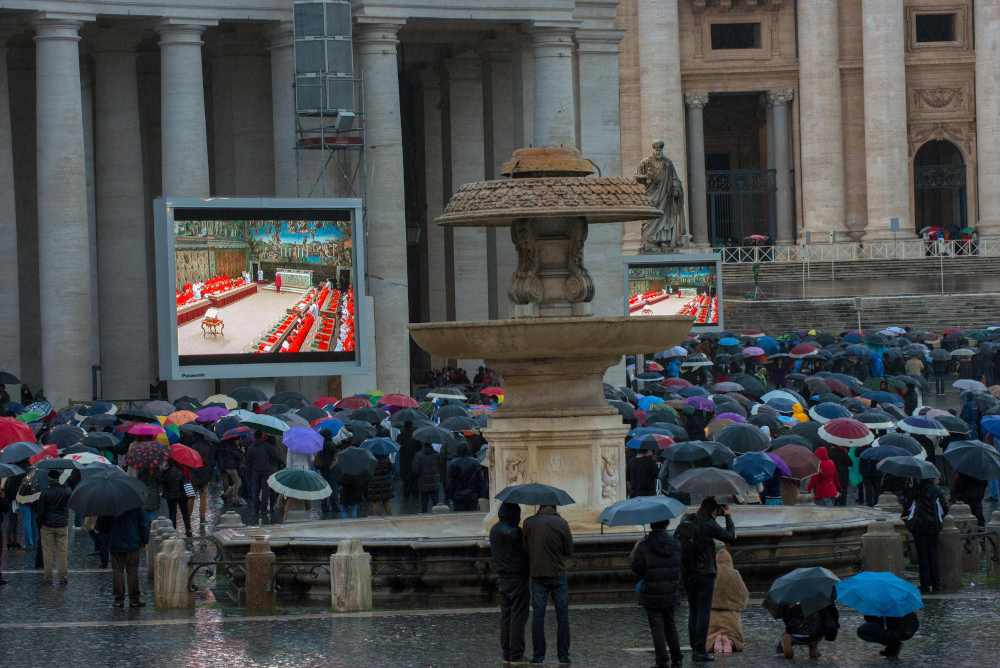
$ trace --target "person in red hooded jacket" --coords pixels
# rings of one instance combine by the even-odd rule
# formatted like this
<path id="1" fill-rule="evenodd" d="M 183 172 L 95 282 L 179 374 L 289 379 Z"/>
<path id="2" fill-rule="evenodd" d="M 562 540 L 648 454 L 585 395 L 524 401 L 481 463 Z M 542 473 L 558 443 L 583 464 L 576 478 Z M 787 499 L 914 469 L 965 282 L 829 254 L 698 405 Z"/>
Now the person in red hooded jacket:
<path id="1" fill-rule="evenodd" d="M 820 472 L 810 478 L 807 488 L 807 492 L 813 492 L 816 505 L 832 507 L 835 499 L 842 490 L 838 474 L 834 462 L 830 460 L 826 447 L 818 447 L 815 452 L 816 456 L 820 459 Z"/>

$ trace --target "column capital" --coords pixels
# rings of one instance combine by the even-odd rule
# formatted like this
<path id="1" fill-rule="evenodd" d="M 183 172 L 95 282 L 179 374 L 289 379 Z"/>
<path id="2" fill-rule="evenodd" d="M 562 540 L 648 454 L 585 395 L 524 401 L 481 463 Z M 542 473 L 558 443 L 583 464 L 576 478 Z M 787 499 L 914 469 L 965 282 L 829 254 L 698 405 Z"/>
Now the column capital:
<path id="1" fill-rule="evenodd" d="M 709 103 L 709 93 L 685 93 L 684 97 L 685 107 L 693 109 L 702 109 Z"/>
<path id="2" fill-rule="evenodd" d="M 477 81 L 482 79 L 482 60 L 477 57 L 462 57 L 458 58 L 448 59 L 441 60 L 448 74 L 449 80 L 462 80 Z"/>
<path id="3" fill-rule="evenodd" d="M 294 43 L 294 25 L 292 20 L 274 22 L 264 30 L 264 34 L 270 41 L 269 49 L 273 50 L 293 47 Z"/>
<path id="4" fill-rule="evenodd" d="M 512 48 L 509 42 L 493 39 L 491 40 L 484 40 L 475 46 L 475 52 L 481 58 L 483 62 L 505 62 L 511 60 L 511 52 Z"/>
<path id="5" fill-rule="evenodd" d="M 572 52 L 574 48 L 574 28 L 569 26 L 539 26 L 535 25 L 528 30 L 536 58 L 553 57 L 572 57 Z"/>
<path id="6" fill-rule="evenodd" d="M 161 39 L 158 45 L 183 44 L 196 45 L 201 46 L 203 43 L 201 39 L 204 32 L 207 28 L 217 25 L 217 22 L 186 21 L 181 19 L 163 19 L 154 25 L 154 29 Z"/>
<path id="7" fill-rule="evenodd" d="M 439 72 L 432 68 L 424 68 L 422 69 L 416 70 L 416 74 L 420 81 L 423 90 L 440 90 L 441 84 Z"/>
<path id="8" fill-rule="evenodd" d="M 618 46 L 626 33 L 626 29 L 586 29 L 580 28 L 574 32 L 578 53 L 610 53 L 615 54 L 620 53 Z"/>
<path id="9" fill-rule="evenodd" d="M 149 33 L 141 30 L 114 28 L 94 28 L 83 31 L 83 35 L 86 44 L 94 54 L 109 53 L 135 53 L 138 45 Z"/>
<path id="10" fill-rule="evenodd" d="M 375 43 L 398 44 L 397 33 L 405 24 L 405 19 L 393 19 L 370 17 L 357 17 L 354 24 L 354 41 L 360 43 Z"/>
<path id="11" fill-rule="evenodd" d="M 35 31 L 33 41 L 37 42 L 45 40 L 58 40 L 81 41 L 79 31 L 88 18 L 73 18 L 66 16 L 50 17 L 49 13 L 42 12 L 30 22 Z M 91 16 L 88 20 L 95 20 Z"/>
<path id="12" fill-rule="evenodd" d="M 767 106 L 785 106 L 792 102 L 793 96 L 793 91 L 790 89 L 775 89 L 767 91 Z"/>

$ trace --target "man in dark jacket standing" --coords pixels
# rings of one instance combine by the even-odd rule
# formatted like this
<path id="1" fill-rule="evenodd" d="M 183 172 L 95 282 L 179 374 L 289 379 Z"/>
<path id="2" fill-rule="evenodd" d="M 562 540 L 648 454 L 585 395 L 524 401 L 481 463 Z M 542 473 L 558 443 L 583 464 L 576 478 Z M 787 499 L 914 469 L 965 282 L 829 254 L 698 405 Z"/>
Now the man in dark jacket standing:
<path id="1" fill-rule="evenodd" d="M 559 663 L 569 664 L 570 629 L 568 619 L 568 588 L 565 566 L 565 558 L 573 555 L 573 538 L 568 523 L 558 514 L 554 505 L 540 505 L 535 515 L 525 520 L 523 530 L 523 544 L 529 558 L 531 576 L 533 663 L 543 663 L 546 651 L 544 628 L 545 609 L 551 593 L 557 620 L 557 648 Z"/>
<path id="2" fill-rule="evenodd" d="M 642 450 L 626 464 L 626 482 L 629 498 L 644 496 L 654 496 L 656 492 L 656 483 L 659 472 L 654 455 L 650 452 Z"/>
<path id="3" fill-rule="evenodd" d="M 666 531 L 669 520 L 651 523 L 651 531 L 646 538 L 637 545 L 632 556 L 631 570 L 642 580 L 639 604 L 645 608 L 654 644 L 657 668 L 680 668 L 683 660 L 674 617 L 675 607 L 680 601 L 681 544 Z"/>
<path id="4" fill-rule="evenodd" d="M 728 506 L 720 506 L 713 497 L 707 497 L 702 503 L 697 513 L 684 516 L 674 535 L 680 541 L 682 549 L 682 569 L 683 583 L 689 606 L 688 628 L 690 645 L 693 651 L 692 662 L 708 662 L 714 659 L 705 651 L 717 571 L 716 560 L 715 539 L 730 544 L 736 541 L 735 529 Z M 725 515 L 726 529 L 721 528 L 715 519 L 720 513 Z"/>
<path id="5" fill-rule="evenodd" d="M 447 471 L 446 497 L 454 501 L 454 512 L 469 511 L 476 511 L 478 507 L 479 477 L 481 466 L 478 459 L 470 455 L 469 445 L 464 442 L 458 446 L 458 457 L 448 464 Z"/>
<path id="6" fill-rule="evenodd" d="M 848 492 L 848 488 L 850 481 L 850 469 L 853 465 L 853 462 L 843 446 L 828 446 L 828 458 L 834 463 L 841 488 L 841 492 L 836 498 L 834 502 L 834 506 L 846 506 Z"/>
<path id="7" fill-rule="evenodd" d="M 37 505 L 38 520 L 44 567 L 44 583 L 52 584 L 53 559 L 58 559 L 58 576 L 61 584 L 68 584 L 67 550 L 68 540 L 68 503 L 71 493 L 68 487 L 59 482 L 61 470 L 52 469 L 48 474 L 48 487 L 42 492 Z"/>
<path id="8" fill-rule="evenodd" d="M 272 463 L 279 465 L 284 464 L 275 447 L 269 442 L 263 438 L 261 432 L 256 432 L 254 441 L 246 451 L 245 458 L 247 469 L 250 473 L 251 483 L 251 494 L 254 512 L 256 514 L 266 510 L 268 506 L 270 491 L 267 481 L 271 474 Z"/>
<path id="9" fill-rule="evenodd" d="M 396 440 L 400 445 L 399 455 L 400 459 L 400 473 L 403 483 L 402 491 L 404 500 L 420 497 L 416 484 L 416 477 L 412 471 L 413 460 L 421 448 L 421 444 L 413 439 L 412 435 L 415 430 L 412 421 L 406 421 Z"/>
<path id="10" fill-rule="evenodd" d="M 145 605 L 140 599 L 138 570 L 141 552 L 149 541 L 149 525 L 140 507 L 124 512 L 120 517 L 101 517 L 97 523 L 97 530 L 106 537 L 111 557 L 114 599 L 114 607 L 124 607 L 127 580 L 130 607 L 141 607 Z"/>
<path id="11" fill-rule="evenodd" d="M 913 536 L 918 566 L 921 592 L 926 593 L 932 590 L 936 593 L 941 590 L 940 569 L 938 550 L 938 540 L 944 517 L 949 512 L 949 506 L 935 479 L 926 479 L 919 481 L 906 495 L 903 502 L 903 515 L 907 528 Z"/>
<path id="12" fill-rule="evenodd" d="M 202 527 L 205 524 L 207 507 L 207 488 L 213 476 L 215 464 L 215 447 L 204 438 L 198 438 L 191 447 L 202 457 L 203 467 L 190 469 L 192 486 L 199 500 L 199 516 Z M 188 502 L 189 515 L 193 516 L 195 497 L 189 497 Z"/>
<path id="13" fill-rule="evenodd" d="M 411 467 L 411 472 L 414 478 L 421 497 L 421 513 L 428 513 L 432 507 L 438 503 L 441 480 L 441 474 L 442 460 L 440 454 L 434 450 L 432 444 L 425 443 L 422 449 L 414 458 Z"/>
<path id="14" fill-rule="evenodd" d="M 529 562 L 528 556 L 523 547 L 523 533 L 520 527 L 520 505 L 513 503 L 502 503 L 498 511 L 498 521 L 491 529 L 489 538 L 493 564 L 498 576 L 498 584 L 501 608 L 500 639 L 504 662 L 520 662 L 524 661 L 525 641 L 525 627 L 527 622 L 530 597 Z"/>

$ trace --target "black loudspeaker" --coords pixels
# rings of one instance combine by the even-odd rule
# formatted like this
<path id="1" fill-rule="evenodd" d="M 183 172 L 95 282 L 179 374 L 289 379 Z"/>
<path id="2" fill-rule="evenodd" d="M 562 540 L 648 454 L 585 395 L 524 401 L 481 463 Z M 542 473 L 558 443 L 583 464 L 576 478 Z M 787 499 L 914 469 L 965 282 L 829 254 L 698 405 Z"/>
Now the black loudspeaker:
<path id="1" fill-rule="evenodd" d="M 340 1 L 330 2 L 320 1 L 316 2 L 294 2 L 293 7 L 294 47 L 296 74 L 296 105 L 298 113 L 309 114 L 331 111 L 353 111 L 355 90 L 353 78 L 353 57 L 351 7 L 349 2 Z"/>

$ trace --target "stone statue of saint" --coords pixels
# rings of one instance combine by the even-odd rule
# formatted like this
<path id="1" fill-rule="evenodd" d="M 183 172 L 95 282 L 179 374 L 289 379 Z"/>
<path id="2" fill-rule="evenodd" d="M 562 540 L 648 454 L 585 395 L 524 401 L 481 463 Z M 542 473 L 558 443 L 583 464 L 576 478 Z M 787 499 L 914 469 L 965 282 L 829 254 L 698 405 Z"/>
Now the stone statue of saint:
<path id="1" fill-rule="evenodd" d="M 671 161 L 663 153 L 664 143 L 661 139 L 652 143 L 653 152 L 651 156 L 644 159 L 637 168 L 635 180 L 645 186 L 645 191 L 654 206 L 662 212 L 659 218 L 643 221 L 640 253 L 661 253 L 680 245 L 681 237 L 687 232 L 683 214 L 684 193 L 682 184 Z"/>

